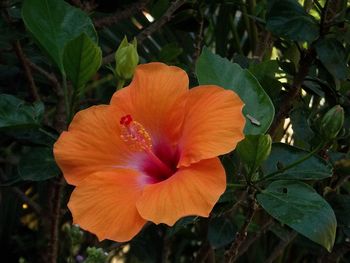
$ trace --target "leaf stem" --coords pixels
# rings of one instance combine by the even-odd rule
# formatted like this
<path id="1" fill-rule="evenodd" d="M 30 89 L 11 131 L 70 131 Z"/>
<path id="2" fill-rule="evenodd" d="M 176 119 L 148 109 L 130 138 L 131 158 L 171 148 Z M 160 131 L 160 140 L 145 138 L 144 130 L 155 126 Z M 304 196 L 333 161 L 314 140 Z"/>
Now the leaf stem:
<path id="1" fill-rule="evenodd" d="M 313 155 L 323 148 L 324 143 L 320 143 L 316 148 L 298 160 L 284 167 L 283 168 L 269 174 L 260 179 L 255 181 L 254 183 L 259 183 L 259 182 L 268 180 L 276 176 L 293 167 L 305 161 L 311 157 Z"/>

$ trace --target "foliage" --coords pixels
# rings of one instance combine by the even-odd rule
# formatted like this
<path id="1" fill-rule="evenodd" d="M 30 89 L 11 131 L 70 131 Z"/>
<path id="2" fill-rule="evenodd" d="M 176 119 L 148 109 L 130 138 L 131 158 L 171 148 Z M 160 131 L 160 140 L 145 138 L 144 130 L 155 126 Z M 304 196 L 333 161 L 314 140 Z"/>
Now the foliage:
<path id="1" fill-rule="evenodd" d="M 3 257 L 9 262 L 113 262 L 118 259 L 125 262 L 345 262 L 350 256 L 348 241 L 350 237 L 350 94 L 349 71 L 350 47 L 350 6 L 346 0 L 277 0 L 191 1 L 145 0 L 133 1 L 71 0 L 8 0 L 1 3 L 0 33 L 1 66 L 0 81 L 0 238 Z M 190 86 L 215 84 L 236 92 L 245 104 L 243 112 L 246 119 L 245 138 L 234 151 L 221 157 L 227 174 L 227 189 L 208 218 L 190 216 L 182 219 L 172 226 L 148 224 L 131 242 L 117 243 L 107 240 L 99 242 L 96 237 L 73 224 L 67 205 L 71 189 L 64 181 L 52 155 L 53 145 L 60 133 L 65 130 L 75 113 L 93 105 L 108 103 L 114 91 L 128 83 L 138 61 L 142 62 L 159 61 L 185 69 L 190 75 Z M 121 43 L 119 54 L 115 54 Z"/>

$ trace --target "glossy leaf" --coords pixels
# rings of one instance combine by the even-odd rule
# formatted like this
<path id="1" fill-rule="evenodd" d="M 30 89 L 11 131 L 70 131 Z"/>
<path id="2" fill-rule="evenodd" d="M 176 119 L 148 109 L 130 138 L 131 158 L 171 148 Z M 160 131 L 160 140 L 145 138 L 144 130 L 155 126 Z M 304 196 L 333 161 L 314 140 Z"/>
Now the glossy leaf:
<path id="1" fill-rule="evenodd" d="M 347 55 L 344 47 L 338 40 L 334 39 L 322 39 L 317 42 L 316 47 L 317 54 L 322 63 L 327 70 L 336 78 L 341 80 L 346 79 L 348 75 L 348 71 L 346 59 Z"/>
<path id="2" fill-rule="evenodd" d="M 332 166 L 327 162 L 321 158 L 314 155 L 309 158 L 293 167 L 282 172 L 277 176 L 273 178 L 278 179 L 288 179 L 311 180 L 317 180 L 327 178 L 332 176 Z M 273 143 L 271 153 L 268 159 L 263 163 L 262 168 L 265 175 L 275 172 L 305 157 L 309 152 L 286 144 L 280 143 Z"/>
<path id="3" fill-rule="evenodd" d="M 274 1 L 268 12 L 266 16 L 266 28 L 274 34 L 285 38 L 290 40 L 299 41 L 305 41 L 310 42 L 314 40 L 318 37 L 319 30 L 319 26 L 315 20 L 311 15 L 307 14 L 303 7 L 299 4 L 297 0 L 284 0 L 282 1 Z"/>
<path id="4" fill-rule="evenodd" d="M 94 27 L 90 18 L 82 10 L 73 7 L 64 1 L 60 0 L 25 0 L 22 9 L 22 14 L 23 20 L 27 28 L 39 43 L 40 45 L 50 56 L 63 73 L 63 51 L 66 44 L 71 40 L 83 33 L 85 33 L 94 40 L 96 41 L 97 37 Z"/>
<path id="5" fill-rule="evenodd" d="M 265 160 L 267 159 L 271 151 L 271 146 L 272 140 L 269 134 L 265 135 L 247 135 L 244 140 L 240 142 L 237 146 L 237 152 L 240 157 L 245 164 L 249 167 L 250 172 L 254 172 L 261 164 Z"/>
<path id="6" fill-rule="evenodd" d="M 37 102 L 32 105 L 28 104 L 21 100 L 11 95 L 1 94 L 0 97 L 0 129 L 13 129 L 26 128 L 37 127 L 39 126 L 44 113 L 44 107 L 43 103 Z"/>
<path id="7" fill-rule="evenodd" d="M 226 59 L 212 53 L 205 47 L 196 64 L 196 74 L 201 85 L 212 84 L 220 86 L 235 91 L 241 98 L 244 101 L 245 105 L 243 112 L 246 118 L 246 125 L 244 130 L 245 134 L 261 134 L 265 133 L 271 124 L 274 117 L 274 107 L 270 99 L 257 80 L 248 70 L 243 69 L 237 64 L 231 63 Z"/>
<path id="8" fill-rule="evenodd" d="M 53 152 L 52 148 L 41 147 L 37 147 L 32 149 L 21 157 L 18 167 L 18 171 L 20 176 L 23 180 L 36 181 L 40 181 L 48 179 L 54 177 L 58 175 L 60 171 L 56 164 L 53 156 Z"/>
<path id="9" fill-rule="evenodd" d="M 72 40 L 66 45 L 64 49 L 63 58 L 64 68 L 68 78 L 69 78 L 79 94 L 83 93 L 85 85 L 90 79 L 94 76 L 101 65 L 102 59 L 102 52 L 100 48 L 84 33 Z"/>
<path id="10" fill-rule="evenodd" d="M 272 216 L 282 223 L 287 225 L 311 240 L 323 246 L 329 251 L 332 249 L 335 239 L 337 223 L 334 212 L 328 203 L 311 187 L 303 182 L 283 180 L 273 182 L 256 197 L 260 205 Z"/>
<path id="11" fill-rule="evenodd" d="M 307 108 L 301 107 L 294 109 L 290 114 L 290 118 L 292 123 L 293 131 L 294 145 L 299 146 L 303 148 L 309 147 L 309 143 L 308 143 L 315 135 L 313 131 L 310 126 L 309 119 L 310 113 Z"/>
<path id="12" fill-rule="evenodd" d="M 237 229 L 233 223 L 231 219 L 224 217 L 215 217 L 210 220 L 208 230 L 208 240 L 212 247 L 216 249 L 224 246 L 230 243 L 234 240 Z"/>
<path id="13" fill-rule="evenodd" d="M 249 66 L 249 70 L 257 79 L 261 85 L 270 97 L 273 98 L 278 97 L 278 95 L 282 87 L 282 83 L 275 78 L 275 74 L 280 72 L 279 67 L 278 61 L 276 60 L 267 60 L 257 64 L 251 63 Z"/>

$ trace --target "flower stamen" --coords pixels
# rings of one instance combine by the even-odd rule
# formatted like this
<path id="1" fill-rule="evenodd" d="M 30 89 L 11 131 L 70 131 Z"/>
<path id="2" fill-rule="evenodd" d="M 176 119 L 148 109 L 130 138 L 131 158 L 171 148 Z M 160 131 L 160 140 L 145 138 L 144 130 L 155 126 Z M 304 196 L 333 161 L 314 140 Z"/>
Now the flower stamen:
<path id="1" fill-rule="evenodd" d="M 121 136 L 122 140 L 129 144 L 132 149 L 138 151 L 147 151 L 151 149 L 152 147 L 152 141 L 150 136 L 143 126 L 139 123 L 133 120 L 130 114 L 125 116 L 120 119 L 121 128 L 122 126 L 121 132 Z"/>
<path id="2" fill-rule="evenodd" d="M 143 125 L 136 121 L 132 119 L 131 115 L 125 115 L 120 119 L 121 129 L 121 139 L 127 143 L 133 150 L 138 151 L 144 151 L 155 164 L 157 164 L 158 168 L 162 170 L 166 175 L 171 175 L 175 172 L 170 168 L 152 152 L 152 140 L 149 134 L 143 126 Z"/>

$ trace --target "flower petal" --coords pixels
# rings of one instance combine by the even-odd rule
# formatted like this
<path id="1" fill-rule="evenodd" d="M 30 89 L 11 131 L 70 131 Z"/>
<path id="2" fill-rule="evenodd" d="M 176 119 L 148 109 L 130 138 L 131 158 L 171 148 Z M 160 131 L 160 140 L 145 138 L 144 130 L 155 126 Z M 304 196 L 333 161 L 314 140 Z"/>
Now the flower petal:
<path id="1" fill-rule="evenodd" d="M 224 169 L 218 158 L 204 160 L 190 166 L 178 170 L 173 176 L 162 182 L 145 186 L 142 196 L 138 200 L 136 205 L 141 217 L 157 224 L 164 223 L 171 226 L 181 217 L 192 215 L 197 215 L 207 217 L 220 196 L 225 191 L 226 185 L 226 178 Z"/>
<path id="2" fill-rule="evenodd" d="M 183 126 L 183 134 L 180 143 L 180 150 L 181 154 L 178 166 L 188 166 L 193 163 L 227 153 L 233 150 L 238 142 L 244 138 L 243 130 L 245 125 L 245 119 L 242 113 L 243 103 L 239 97 L 233 91 L 227 90 L 217 86 L 209 85 L 211 86 L 200 86 L 190 90 L 187 100 L 186 113 Z"/>
<path id="3" fill-rule="evenodd" d="M 177 137 L 180 130 L 184 114 L 184 108 L 185 102 L 183 98 L 188 92 L 189 81 L 186 72 L 179 68 L 172 66 L 168 66 L 162 63 L 149 63 L 137 66 L 133 79 L 130 85 L 115 93 L 112 98 L 111 104 L 123 107 L 125 111 L 132 116 L 134 120 L 142 124 L 151 135 L 154 143 L 163 139 L 173 142 L 175 137 Z"/>
<path id="4" fill-rule="evenodd" d="M 132 155 L 132 151 L 120 137 L 120 126 L 119 122 L 120 118 L 124 113 L 116 107 L 104 105 L 91 107 L 85 110 L 78 112 L 71 123 L 67 132 L 63 132 L 54 146 L 54 155 L 57 163 L 61 169 L 65 177 L 69 184 L 77 185 L 82 180 L 89 175 L 95 172 L 108 169 L 114 169 L 118 167 L 126 165 Z"/>
<path id="5" fill-rule="evenodd" d="M 128 241 L 134 237 L 141 229 L 146 221 L 140 217 L 135 205 L 136 201 L 141 194 L 142 188 L 142 183 L 140 183 L 140 177 L 135 170 L 118 169 L 113 171 L 96 173 L 83 180 L 74 190 L 69 201 L 68 206 L 73 216 L 73 223 L 77 224 L 84 229 L 89 231 L 97 235 L 99 240 L 108 239 L 120 242 Z"/>

